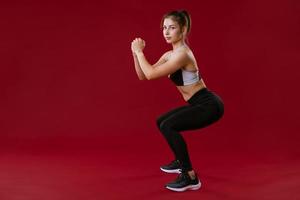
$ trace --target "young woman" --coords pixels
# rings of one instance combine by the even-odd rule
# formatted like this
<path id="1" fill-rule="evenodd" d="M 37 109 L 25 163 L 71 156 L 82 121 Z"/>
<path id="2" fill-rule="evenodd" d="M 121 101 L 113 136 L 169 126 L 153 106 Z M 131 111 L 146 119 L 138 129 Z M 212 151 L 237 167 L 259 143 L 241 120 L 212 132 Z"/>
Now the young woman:
<path id="1" fill-rule="evenodd" d="M 191 50 L 186 43 L 186 39 L 191 27 L 190 15 L 185 11 L 173 11 L 164 15 L 161 23 L 163 30 L 163 35 L 167 43 L 171 44 L 173 49 L 163 54 L 161 58 L 153 65 L 149 64 L 143 52 L 145 45 L 145 41 L 140 38 L 133 40 L 131 44 L 131 49 L 133 53 L 134 64 L 136 72 L 140 80 L 152 80 L 167 76 L 174 82 L 187 104 L 183 106 L 170 111 L 164 114 L 157 119 L 157 125 L 170 147 L 174 155 L 175 159 L 169 164 L 160 167 L 161 170 L 167 173 L 179 173 L 179 176 L 172 182 L 166 184 L 166 188 L 175 191 L 196 190 L 200 188 L 201 184 L 192 166 L 185 141 L 180 133 L 181 131 L 199 129 L 207 126 L 217 121 L 222 117 L 224 110 L 222 100 L 214 93 L 207 88 L 202 78 L 198 72 L 197 62 Z"/>

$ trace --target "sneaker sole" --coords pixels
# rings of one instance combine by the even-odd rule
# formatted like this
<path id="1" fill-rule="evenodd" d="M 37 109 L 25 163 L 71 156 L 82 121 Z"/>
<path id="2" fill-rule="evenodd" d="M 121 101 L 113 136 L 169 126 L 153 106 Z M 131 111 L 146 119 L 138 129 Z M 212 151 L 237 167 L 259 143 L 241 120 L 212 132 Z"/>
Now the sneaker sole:
<path id="1" fill-rule="evenodd" d="M 168 189 L 172 191 L 179 192 L 183 192 L 187 190 L 196 190 L 200 189 L 201 185 L 200 181 L 197 185 L 190 185 L 183 188 L 174 188 L 167 186 L 165 187 Z"/>
<path id="2" fill-rule="evenodd" d="M 163 172 L 170 173 L 175 173 L 180 174 L 181 172 L 181 170 L 180 169 L 168 170 L 161 168 L 160 168 Z"/>

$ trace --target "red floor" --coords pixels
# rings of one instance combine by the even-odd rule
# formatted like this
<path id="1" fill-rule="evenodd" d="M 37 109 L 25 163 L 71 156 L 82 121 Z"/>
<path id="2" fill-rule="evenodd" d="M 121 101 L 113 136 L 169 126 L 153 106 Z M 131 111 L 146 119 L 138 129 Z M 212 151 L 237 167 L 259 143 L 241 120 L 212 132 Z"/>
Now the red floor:
<path id="1" fill-rule="evenodd" d="M 177 193 L 166 190 L 163 186 L 167 182 L 175 178 L 175 175 L 165 174 L 159 170 L 159 165 L 168 161 L 172 156 L 162 141 L 150 136 L 147 141 L 140 139 L 141 144 L 133 148 L 133 144 L 123 139 L 115 140 L 116 138 L 97 139 L 98 141 L 79 138 L 71 140 L 67 138 L 58 138 L 50 140 L 23 140 L 6 142 L 6 146 L 2 146 L 0 173 L 0 199 L 7 200 L 48 200 L 71 199 L 76 200 L 95 199 L 200 199 L 211 200 L 215 199 L 230 200 L 240 199 L 247 200 L 281 200 L 285 199 L 294 200 L 300 199 L 300 192 L 298 192 L 300 184 L 300 161 L 286 152 L 279 153 L 275 151 L 274 155 L 264 155 L 257 152 L 247 153 L 223 149 L 215 151 L 211 148 L 197 146 L 197 141 L 193 140 L 194 135 L 188 138 L 194 166 L 197 170 L 203 186 L 200 190 L 181 193 Z M 150 146 L 151 142 L 156 144 L 153 152 Z"/>

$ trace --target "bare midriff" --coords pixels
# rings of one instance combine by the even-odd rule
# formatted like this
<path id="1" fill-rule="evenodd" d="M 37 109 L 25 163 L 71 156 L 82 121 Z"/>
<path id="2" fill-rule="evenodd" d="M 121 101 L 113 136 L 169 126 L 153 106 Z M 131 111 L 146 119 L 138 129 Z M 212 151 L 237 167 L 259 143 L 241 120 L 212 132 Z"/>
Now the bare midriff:
<path id="1" fill-rule="evenodd" d="M 177 88 L 182 95 L 185 101 L 188 101 L 195 93 L 204 88 L 206 88 L 206 86 L 203 80 L 202 79 L 197 82 L 193 84 L 184 86 L 177 86 Z"/>

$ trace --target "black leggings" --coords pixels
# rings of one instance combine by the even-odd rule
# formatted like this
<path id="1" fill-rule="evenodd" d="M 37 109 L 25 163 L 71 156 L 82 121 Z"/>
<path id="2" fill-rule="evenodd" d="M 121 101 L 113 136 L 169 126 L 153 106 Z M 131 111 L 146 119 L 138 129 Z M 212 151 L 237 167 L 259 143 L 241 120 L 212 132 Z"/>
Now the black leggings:
<path id="1" fill-rule="evenodd" d="M 179 131 L 192 130 L 202 128 L 207 126 L 215 122 L 220 119 L 223 115 L 224 111 L 224 107 L 221 98 L 214 93 L 210 91 L 206 88 L 204 88 L 195 93 L 188 101 L 188 105 L 183 106 L 170 111 L 164 114 L 157 119 L 157 125 L 168 143 L 174 154 L 175 158 L 180 161 L 182 170 L 187 171 L 192 170 L 192 165 L 189 156 L 186 143 Z"/>

